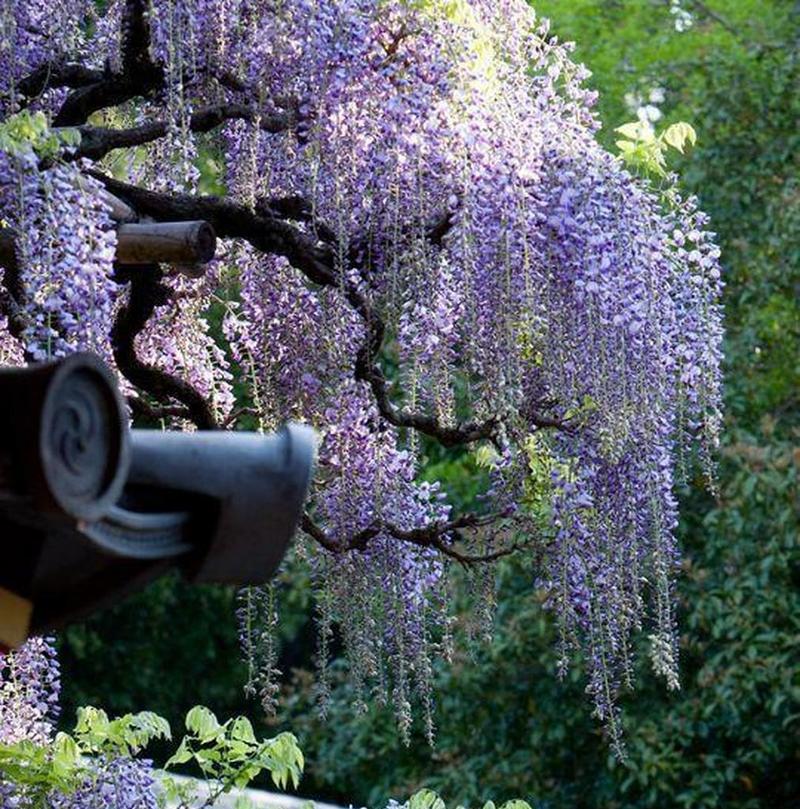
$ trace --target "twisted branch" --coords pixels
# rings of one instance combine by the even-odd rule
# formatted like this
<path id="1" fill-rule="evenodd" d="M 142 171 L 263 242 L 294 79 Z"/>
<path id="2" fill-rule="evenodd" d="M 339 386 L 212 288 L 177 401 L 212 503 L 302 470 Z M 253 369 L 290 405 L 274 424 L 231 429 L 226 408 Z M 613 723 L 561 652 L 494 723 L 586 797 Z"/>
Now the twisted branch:
<path id="1" fill-rule="evenodd" d="M 145 418 L 151 421 L 157 422 L 167 419 L 176 418 L 191 421 L 191 413 L 186 407 L 179 405 L 173 405 L 155 406 L 150 404 L 145 400 L 140 397 L 134 396 L 128 396 L 127 401 L 131 409 L 134 414 Z"/>
<path id="2" fill-rule="evenodd" d="M 26 362 L 34 362 L 35 358 L 24 344 L 23 337 L 28 324 L 27 314 L 25 308 L 27 297 L 21 275 L 20 268 L 15 256 L 14 260 L 5 260 L 1 266 L 3 283 L 0 287 L 0 309 L 6 316 L 10 334 L 23 344 L 23 352 Z M 10 233 L 5 229 L 0 228 L 0 241 L 10 239 Z M 12 256 L 15 255 L 15 246 L 12 238 L 11 243 Z M 6 252 L 0 249 L 0 253 Z"/>
<path id="3" fill-rule="evenodd" d="M 121 372 L 134 385 L 164 403 L 176 401 L 183 406 L 189 419 L 200 429 L 217 429 L 219 425 L 205 397 L 187 382 L 141 361 L 136 353 L 135 340 L 152 316 L 156 307 L 167 302 L 169 291 L 161 282 L 162 275 L 157 266 L 135 268 L 135 272 L 128 272 L 123 268 L 118 268 L 117 275 L 120 281 L 130 280 L 129 300 L 119 310 L 111 334 L 114 357 Z"/>
<path id="4" fill-rule="evenodd" d="M 329 227 L 315 228 L 317 235 L 310 234 L 285 219 L 304 221 L 310 217 L 311 206 L 300 198 L 292 197 L 281 200 L 264 201 L 254 210 L 221 197 L 158 193 L 116 180 L 100 172 L 90 171 L 112 194 L 123 199 L 142 214 L 163 221 L 183 221 L 201 219 L 208 221 L 220 237 L 243 239 L 262 252 L 283 256 L 311 281 L 322 286 L 341 288 L 343 284 L 336 266 L 336 249 L 327 238 L 333 233 Z M 388 383 L 377 361 L 386 333 L 385 324 L 364 293 L 353 282 L 345 282 L 343 291 L 349 303 L 360 316 L 365 327 L 365 339 L 356 357 L 355 377 L 369 385 L 380 413 L 393 426 L 415 430 L 434 438 L 446 447 L 454 447 L 486 439 L 496 440 L 501 421 L 495 417 L 482 421 L 467 421 L 448 427 L 429 415 L 400 409 L 391 401 Z M 542 428 L 568 429 L 564 422 L 534 413 L 531 417 L 532 422 Z M 437 223 L 437 234 L 443 226 Z"/>
<path id="5" fill-rule="evenodd" d="M 107 71 L 88 84 L 81 83 L 65 100 L 54 120 L 55 127 L 79 126 L 85 124 L 91 114 L 105 108 L 116 106 L 134 98 L 148 96 L 164 87 L 164 75 L 162 69 L 153 62 L 149 54 L 150 30 L 147 12 L 148 0 L 127 0 L 122 18 L 122 71 L 118 73 Z"/>
<path id="6" fill-rule="evenodd" d="M 215 196 L 158 193 L 116 180 L 100 172 L 88 171 L 112 193 L 126 201 L 141 214 L 159 221 L 181 221 L 204 220 L 210 223 L 220 238 L 243 238 L 259 251 L 283 256 L 312 281 L 323 286 L 336 285 L 333 254 L 329 246 L 320 244 L 298 228 L 278 218 L 260 215 L 243 205 Z"/>
<path id="7" fill-rule="evenodd" d="M 153 192 L 116 180 L 98 172 L 90 172 L 112 193 L 122 198 L 143 214 L 157 219 L 178 221 L 204 219 L 212 224 L 220 237 L 243 238 L 260 251 L 283 256 L 312 281 L 322 286 L 341 286 L 335 263 L 335 252 L 329 244 L 321 243 L 291 224 L 265 212 L 281 213 L 281 206 L 275 202 L 272 208 L 262 205 L 255 212 L 242 205 L 213 196 L 172 195 Z M 345 285 L 345 294 L 350 304 L 361 316 L 366 328 L 365 340 L 357 355 L 355 369 L 356 378 L 370 386 L 380 412 L 391 425 L 417 430 L 438 440 L 447 448 L 494 437 L 498 426 L 496 418 L 481 422 L 472 421 L 453 426 L 443 425 L 431 416 L 400 410 L 390 400 L 386 378 L 376 361 L 385 337 L 385 325 L 365 296 L 353 283 Z M 283 213 L 296 217 L 305 217 L 311 208 L 295 198 L 286 203 Z"/>
<path id="8" fill-rule="evenodd" d="M 170 125 L 165 121 L 155 121 L 124 129 L 118 129 L 90 126 L 86 125 L 79 127 L 81 142 L 79 146 L 68 158 L 73 160 L 84 158 L 99 160 L 114 149 L 128 148 L 147 144 L 166 136 Z M 251 107 L 243 104 L 228 104 L 203 109 L 191 115 L 188 121 L 189 128 L 192 132 L 201 133 L 212 131 L 227 121 L 234 120 L 258 121 L 260 127 L 264 132 L 279 133 L 289 130 L 292 126 L 296 117 L 290 112 L 271 115 L 262 115 Z"/>
<path id="9" fill-rule="evenodd" d="M 102 71 L 89 68 L 81 64 L 71 63 L 47 63 L 38 68 L 31 74 L 20 81 L 17 88 L 22 95 L 32 100 L 51 88 L 80 88 L 102 81 L 105 75 Z"/>
<path id="10" fill-rule="evenodd" d="M 434 549 L 465 566 L 491 562 L 512 554 L 525 546 L 521 543 L 515 543 L 485 554 L 473 554 L 458 550 L 447 538 L 458 539 L 462 530 L 493 525 L 509 514 L 503 513 L 485 515 L 465 514 L 451 520 L 413 529 L 403 529 L 388 521 L 377 520 L 342 542 L 338 542 L 328 534 L 307 513 L 302 516 L 301 525 L 302 530 L 328 551 L 339 554 L 355 550 L 364 550 L 374 538 L 382 534 L 420 547 Z"/>

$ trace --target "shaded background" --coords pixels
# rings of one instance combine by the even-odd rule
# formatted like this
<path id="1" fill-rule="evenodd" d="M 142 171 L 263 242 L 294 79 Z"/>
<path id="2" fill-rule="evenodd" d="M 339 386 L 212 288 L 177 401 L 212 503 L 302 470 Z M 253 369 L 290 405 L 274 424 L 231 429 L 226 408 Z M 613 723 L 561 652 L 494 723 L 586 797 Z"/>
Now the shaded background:
<path id="1" fill-rule="evenodd" d="M 438 789 L 450 804 L 523 797 L 537 807 L 800 807 L 800 565 L 798 561 L 800 428 L 800 2 L 737 0 L 543 0 L 534 6 L 552 21 L 552 34 L 577 41 L 576 57 L 594 71 L 589 83 L 600 91 L 601 139 L 613 149 L 613 128 L 642 114 L 654 118 L 657 129 L 677 120 L 691 121 L 698 133 L 698 147 L 674 166 L 713 218 L 727 271 L 727 425 L 720 460 L 720 498 L 705 495 L 699 480 L 689 482 L 682 493 L 681 539 L 686 558 L 679 591 L 683 690 L 669 695 L 643 667 L 637 691 L 624 699 L 630 763 L 615 764 L 590 713 L 579 665 L 565 684 L 556 683 L 551 619 L 541 610 L 525 560 L 505 561 L 501 569 L 495 637 L 487 644 L 462 643 L 454 666 L 438 673 L 437 746 L 432 750 L 419 733 L 407 749 L 400 744 L 391 713 L 374 706 L 364 717 L 353 715 L 343 666 L 335 664 L 336 698 L 327 722 L 318 719 L 313 706 L 313 620 L 308 582 L 288 573 L 281 580 L 284 692 L 280 716 L 268 724 L 256 705 L 245 703 L 234 619 L 234 593 L 223 588 L 190 588 L 175 579 L 164 579 L 126 603 L 68 631 L 60 638 L 65 687 L 64 724 L 71 724 L 77 705 L 94 704 L 116 713 L 147 708 L 164 714 L 177 726 L 190 706 L 204 702 L 221 715 L 248 712 L 266 734 L 285 727 L 297 733 L 309 763 L 301 792 L 356 805 L 383 806 L 389 797 L 403 798 L 422 785 Z M 430 474 L 444 477 L 457 498 L 470 499 L 468 460 L 454 455 L 431 458 Z"/>

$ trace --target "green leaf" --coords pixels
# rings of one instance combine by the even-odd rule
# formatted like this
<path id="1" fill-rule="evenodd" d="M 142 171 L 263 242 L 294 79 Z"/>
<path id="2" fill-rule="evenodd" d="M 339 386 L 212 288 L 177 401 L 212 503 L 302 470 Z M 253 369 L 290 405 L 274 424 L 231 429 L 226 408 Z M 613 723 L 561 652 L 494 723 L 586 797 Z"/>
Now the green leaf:
<path id="1" fill-rule="evenodd" d="M 215 764 L 223 760 L 224 754 L 222 750 L 214 748 L 208 748 L 195 751 L 193 755 L 194 759 L 202 766 Z"/>
<path id="2" fill-rule="evenodd" d="M 130 719 L 130 727 L 138 736 L 138 738 L 143 740 L 142 746 L 152 740 L 160 738 L 167 740 L 171 740 L 171 729 L 168 721 L 154 712 L 148 711 L 143 711 L 131 716 Z"/>
<path id="3" fill-rule="evenodd" d="M 485 468 L 490 469 L 494 467 L 499 459 L 499 455 L 496 449 L 492 446 L 488 444 L 479 446 L 475 451 L 474 456 L 476 465 L 480 468 Z"/>
<path id="4" fill-rule="evenodd" d="M 655 138 L 652 128 L 646 124 L 639 121 L 634 121 L 618 126 L 614 131 L 633 141 L 648 143 L 652 142 Z"/>
<path id="5" fill-rule="evenodd" d="M 181 741 L 177 749 L 171 758 L 164 764 L 165 768 L 169 768 L 173 766 L 182 764 L 188 762 L 192 757 L 192 753 L 188 745 L 186 737 L 184 737 Z"/>
<path id="6" fill-rule="evenodd" d="M 687 142 L 693 146 L 696 144 L 697 137 L 694 128 L 689 124 L 685 122 L 678 122 L 668 127 L 661 136 L 666 143 L 674 148 L 683 154 Z"/>
<path id="7" fill-rule="evenodd" d="M 434 790 L 423 789 L 412 795 L 408 802 L 408 809 L 446 809 L 444 802 Z"/>
<path id="8" fill-rule="evenodd" d="M 205 742 L 210 741 L 216 738 L 220 735 L 221 727 L 215 715 L 207 708 L 203 706 L 196 706 L 187 713 L 185 722 L 187 730 L 195 734 L 200 740 Z"/>
<path id="9" fill-rule="evenodd" d="M 66 776 L 75 769 L 80 760 L 80 751 L 77 743 L 71 736 L 63 732 L 59 732 L 54 739 L 53 746 L 52 764 L 55 774 L 60 777 Z"/>
<path id="10" fill-rule="evenodd" d="M 78 708 L 75 734 L 79 742 L 90 750 L 97 751 L 108 741 L 111 731 L 111 723 L 105 711 L 89 706 Z"/>
<path id="11" fill-rule="evenodd" d="M 251 722 L 245 717 L 237 717 L 232 723 L 230 732 L 231 738 L 252 743 L 256 743 L 256 739 Z"/>
<path id="12" fill-rule="evenodd" d="M 75 128 L 63 128 L 65 129 L 60 129 L 55 133 L 60 142 L 65 146 L 76 147 L 80 145 L 82 137 L 80 131 Z"/>

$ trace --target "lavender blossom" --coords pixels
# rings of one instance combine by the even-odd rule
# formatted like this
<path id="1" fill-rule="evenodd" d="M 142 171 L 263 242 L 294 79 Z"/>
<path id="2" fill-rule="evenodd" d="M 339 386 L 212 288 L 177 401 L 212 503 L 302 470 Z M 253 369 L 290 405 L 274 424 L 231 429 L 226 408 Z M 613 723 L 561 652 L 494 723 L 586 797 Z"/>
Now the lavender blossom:
<path id="1" fill-rule="evenodd" d="M 227 196 L 248 210 L 268 213 L 275 202 L 303 200 L 290 226 L 325 255 L 334 282 L 319 287 L 281 256 L 235 241 L 203 282 L 168 280 L 172 294 L 137 340 L 142 359 L 194 384 L 223 421 L 235 410 L 234 378 L 260 430 L 292 417 L 313 424 L 323 436 L 312 510 L 326 541 L 306 554 L 317 589 L 322 661 L 334 621 L 341 627 L 357 690 L 366 695 L 373 686 L 393 699 L 401 731 L 407 735 L 414 698 L 431 714 L 430 672 L 438 635 L 447 630 L 446 568 L 436 550 L 394 536 L 442 525 L 452 515 L 443 486 L 423 481 L 424 448 L 414 430 L 398 429 L 364 370 L 365 361 L 397 368 L 384 392 L 392 407 L 449 427 L 461 421 L 493 422 L 492 446 L 471 446 L 484 456 L 491 481 L 474 510 L 504 514 L 502 526 L 459 538 L 469 549 L 495 549 L 503 531 L 533 544 L 560 636 L 559 673 L 579 649 L 587 660 L 587 691 L 620 751 L 617 695 L 632 683 L 631 638 L 647 625 L 654 671 L 672 688 L 679 686 L 673 585 L 678 568 L 676 469 L 696 454 L 710 476 L 721 423 L 721 268 L 713 234 L 695 199 L 682 199 L 674 177 L 657 191 L 599 146 L 588 73 L 521 0 L 409 3 L 404 0 L 285 0 L 278 6 L 241 0 L 152 0 L 150 56 L 164 74 L 163 92 L 119 112 L 135 121 L 165 120 L 167 135 L 129 160 L 129 178 L 162 191 L 197 191 L 199 140 L 190 125 L 193 111 L 215 104 L 245 105 L 249 114 L 220 128 Z M 109 356 L 110 319 L 124 293 L 110 280 L 114 238 L 96 188 L 61 163 L 42 170 L 34 154 L 0 154 L 0 212 L 20 233 L 21 276 L 28 294 L 22 345 L 0 327 L 0 353 L 41 358 L 87 347 Z M 15 82 L 55 53 L 120 68 L 121 0 L 111 3 L 87 44 L 80 21 L 90 5 L 71 0 L 32 34 L 25 15 L 43 20 L 42 4 L 12 3 L 0 23 L 15 51 L 2 50 L 1 116 L 21 103 Z M 274 656 L 272 607 L 257 610 L 259 627 L 244 634 L 269 704 Z M 370 317 L 380 317 L 382 345 L 365 360 Z M 221 343 L 208 321 L 211 307 L 224 308 Z M 50 111 L 59 91 L 48 92 L 36 103 Z M 457 537 L 444 533 L 439 546 L 452 549 Z"/>

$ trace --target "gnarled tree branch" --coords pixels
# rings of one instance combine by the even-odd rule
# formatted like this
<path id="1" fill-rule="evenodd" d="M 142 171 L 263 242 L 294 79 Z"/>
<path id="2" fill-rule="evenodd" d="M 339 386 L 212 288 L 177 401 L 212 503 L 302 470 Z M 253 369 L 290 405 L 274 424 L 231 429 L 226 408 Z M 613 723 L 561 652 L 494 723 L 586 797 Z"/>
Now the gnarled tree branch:
<path id="1" fill-rule="evenodd" d="M 390 399 L 387 381 L 377 361 L 385 335 L 385 324 L 364 293 L 354 283 L 342 281 L 336 265 L 336 246 L 322 241 L 280 217 L 302 221 L 310 215 L 311 206 L 296 198 L 263 203 L 254 211 L 245 206 L 220 197 L 157 193 L 113 179 L 100 172 L 92 171 L 92 175 L 102 182 L 111 193 L 123 199 L 140 212 L 157 220 L 176 220 L 203 219 L 211 223 L 220 237 L 245 239 L 258 250 L 283 256 L 315 284 L 342 288 L 350 304 L 360 316 L 365 326 L 365 338 L 356 358 L 355 374 L 357 379 L 369 385 L 380 413 L 388 422 L 397 427 L 413 429 L 434 438 L 448 448 L 487 439 L 495 441 L 500 424 L 497 418 L 446 425 L 426 414 L 409 412 L 394 405 Z M 531 418 L 539 427 L 566 429 L 564 422 L 534 413 Z M 331 228 L 323 228 L 326 235 L 332 234 Z"/>
<path id="2" fill-rule="evenodd" d="M 296 227 L 278 218 L 260 215 L 246 206 L 215 196 L 157 193 L 116 180 L 100 172 L 90 171 L 110 192 L 123 199 L 142 214 L 160 221 L 179 221 L 204 220 L 210 223 L 219 237 L 243 239 L 262 252 L 284 256 L 290 263 L 314 282 L 324 286 L 336 285 L 336 275 L 331 247 L 320 244 Z"/>
<path id="3" fill-rule="evenodd" d="M 160 421 L 164 419 L 173 418 L 183 419 L 187 421 L 192 420 L 190 411 L 186 407 L 179 405 L 171 405 L 155 406 L 150 404 L 141 397 L 129 396 L 127 401 L 133 413 L 139 415 L 152 421 Z"/>
<path id="4" fill-rule="evenodd" d="M 217 429 L 219 425 L 207 400 L 189 383 L 141 361 L 136 353 L 135 340 L 153 314 L 157 306 L 167 302 L 168 290 L 161 282 L 161 273 L 157 266 L 137 267 L 135 272 L 128 273 L 123 267 L 117 271 L 120 280 L 130 280 L 130 290 L 128 302 L 120 308 L 112 330 L 111 339 L 115 360 L 121 372 L 134 385 L 163 403 L 178 402 L 184 407 L 191 421 L 200 429 Z"/>
<path id="5" fill-rule="evenodd" d="M 390 522 L 378 520 L 348 538 L 341 543 L 330 537 L 307 512 L 302 518 L 301 524 L 302 530 L 331 553 L 343 553 L 355 550 L 364 550 L 374 538 L 382 534 L 421 547 L 434 549 L 466 566 L 494 561 L 512 554 L 524 546 L 519 543 L 514 543 L 483 554 L 472 554 L 458 549 L 452 541 L 460 536 L 460 531 L 494 525 L 509 514 L 501 513 L 483 515 L 465 514 L 448 521 L 432 523 L 426 526 L 413 529 L 403 529 Z"/>
<path id="6" fill-rule="evenodd" d="M 81 64 L 73 63 L 46 63 L 19 82 L 17 88 L 22 95 L 30 99 L 36 98 L 48 89 L 53 88 L 80 88 L 102 81 L 105 75 L 103 71 L 89 68 Z"/>
<path id="7" fill-rule="evenodd" d="M 54 121 L 55 126 L 79 126 L 84 124 L 92 113 L 110 107 L 116 106 L 136 97 L 148 95 L 164 87 L 164 71 L 152 61 L 150 54 L 150 31 L 147 0 L 127 0 L 123 13 L 122 28 L 122 51 L 121 56 L 122 68 L 120 72 L 107 71 L 96 81 L 79 87 L 67 96 Z"/>
<path id="8" fill-rule="evenodd" d="M 115 149 L 135 147 L 153 142 L 165 136 L 168 131 L 168 124 L 164 121 L 153 121 L 134 127 L 123 129 L 117 129 L 84 125 L 79 128 L 81 143 L 67 159 L 89 158 L 97 161 Z M 188 126 L 195 133 L 209 132 L 227 121 L 236 120 L 257 121 L 263 131 L 277 133 L 289 130 L 294 122 L 294 114 L 290 112 L 275 114 L 260 114 L 251 107 L 243 104 L 226 104 L 200 110 L 189 117 Z"/>

